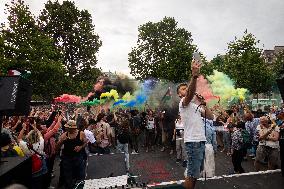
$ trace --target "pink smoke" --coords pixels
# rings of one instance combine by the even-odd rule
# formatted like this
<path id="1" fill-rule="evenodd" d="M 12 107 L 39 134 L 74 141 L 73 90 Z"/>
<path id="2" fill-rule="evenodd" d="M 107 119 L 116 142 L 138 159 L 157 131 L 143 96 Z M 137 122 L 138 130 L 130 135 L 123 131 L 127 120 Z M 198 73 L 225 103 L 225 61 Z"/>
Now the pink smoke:
<path id="1" fill-rule="evenodd" d="M 64 94 L 60 96 L 55 98 L 54 99 L 55 102 L 59 102 L 70 103 L 80 103 L 81 99 L 81 97 L 79 96 L 72 95 L 66 94 Z"/>
<path id="2" fill-rule="evenodd" d="M 196 92 L 200 94 L 204 97 L 206 102 L 207 102 L 214 99 L 219 99 L 220 101 L 220 97 L 219 96 L 215 96 L 213 93 L 211 88 L 207 80 L 207 79 L 203 78 L 205 77 L 201 75 L 201 76 L 198 77 L 197 82 L 197 87 Z"/>

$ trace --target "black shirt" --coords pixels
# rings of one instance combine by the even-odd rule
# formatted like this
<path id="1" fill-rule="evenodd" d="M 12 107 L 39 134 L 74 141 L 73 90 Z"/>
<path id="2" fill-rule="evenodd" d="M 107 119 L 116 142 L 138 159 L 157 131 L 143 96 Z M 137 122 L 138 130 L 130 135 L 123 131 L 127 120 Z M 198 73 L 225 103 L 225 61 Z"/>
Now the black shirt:
<path id="1" fill-rule="evenodd" d="M 78 131 L 78 133 L 76 137 L 77 138 L 71 139 L 68 138 L 62 143 L 64 144 L 64 148 L 62 152 L 64 156 L 72 157 L 81 155 L 84 149 L 83 147 L 82 150 L 78 152 L 74 151 L 74 148 L 77 146 L 81 146 L 83 145 L 83 141 L 80 140 L 80 131 Z M 68 137 L 67 133 L 66 132 L 67 137 Z"/>

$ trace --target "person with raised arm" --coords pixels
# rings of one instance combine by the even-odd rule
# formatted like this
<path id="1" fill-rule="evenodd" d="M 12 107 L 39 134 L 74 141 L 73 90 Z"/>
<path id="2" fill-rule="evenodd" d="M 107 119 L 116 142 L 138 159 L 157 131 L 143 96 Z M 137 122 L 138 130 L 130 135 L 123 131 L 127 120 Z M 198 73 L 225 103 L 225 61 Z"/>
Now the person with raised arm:
<path id="1" fill-rule="evenodd" d="M 213 114 L 209 108 L 207 108 L 204 99 L 201 95 L 196 93 L 197 79 L 200 73 L 200 69 L 201 65 L 197 61 L 193 60 L 191 66 L 192 76 L 188 84 L 184 83 L 180 84 L 177 88 L 177 93 L 181 99 L 179 106 L 179 110 L 180 114 L 184 127 L 184 137 L 185 147 L 187 154 L 188 158 L 187 169 L 187 174 L 184 185 L 186 189 L 194 189 L 197 178 L 199 178 L 203 163 L 204 157 L 206 137 L 205 134 L 205 129 L 202 118 L 203 116 L 207 119 L 212 119 L 214 118 Z"/>

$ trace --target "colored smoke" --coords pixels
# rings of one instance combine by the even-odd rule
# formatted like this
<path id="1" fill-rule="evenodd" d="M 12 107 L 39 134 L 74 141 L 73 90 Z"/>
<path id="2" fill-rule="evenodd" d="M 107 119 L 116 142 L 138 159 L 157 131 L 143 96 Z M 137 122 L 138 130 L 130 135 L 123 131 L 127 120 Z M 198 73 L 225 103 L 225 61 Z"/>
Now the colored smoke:
<path id="1" fill-rule="evenodd" d="M 214 94 L 215 95 L 220 97 L 220 104 L 223 106 L 228 106 L 228 103 L 232 102 L 230 101 L 234 101 L 238 100 L 241 101 L 245 100 L 247 91 L 249 90 L 243 88 L 239 88 L 235 89 L 234 84 L 234 82 L 225 74 L 221 72 L 214 70 L 214 74 L 207 77 L 210 83 L 210 85 Z"/>

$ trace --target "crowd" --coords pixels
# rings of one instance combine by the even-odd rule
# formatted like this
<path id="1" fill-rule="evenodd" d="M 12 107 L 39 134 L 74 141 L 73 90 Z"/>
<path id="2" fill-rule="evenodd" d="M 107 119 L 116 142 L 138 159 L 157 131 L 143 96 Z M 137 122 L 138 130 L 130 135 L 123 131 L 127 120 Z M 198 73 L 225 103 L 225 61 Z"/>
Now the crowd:
<path id="1" fill-rule="evenodd" d="M 256 169 L 260 170 L 260 164 L 267 163 L 269 169 L 276 169 L 279 165 L 279 149 L 282 148 L 281 154 L 283 160 L 283 149 L 284 131 L 283 127 L 284 113 L 284 106 L 280 108 L 272 106 L 268 112 L 257 111 L 253 112 L 243 103 L 232 105 L 229 110 L 225 110 L 218 104 L 209 109 L 205 106 L 201 107 L 205 101 L 200 94 L 195 93 L 196 98 L 200 101 L 199 105 L 191 105 L 186 110 L 185 96 L 182 100 L 178 110 L 172 109 L 153 110 L 149 107 L 143 111 L 117 108 L 111 109 L 99 106 L 87 107 L 77 107 L 64 104 L 47 106 L 33 107 L 29 116 L 7 116 L 3 118 L 1 137 L 1 157 L 7 157 L 32 155 L 33 187 L 38 189 L 43 188 L 52 188 L 51 183 L 55 158 L 60 156 L 60 175 L 59 184 L 66 188 L 70 188 L 85 178 L 88 153 L 99 154 L 108 154 L 114 152 L 124 152 L 126 171 L 130 170 L 129 154 L 138 154 L 142 151 L 146 152 L 153 151 L 159 146 L 161 152 L 168 148 L 171 154 L 176 153 L 176 162 L 188 168 L 191 163 L 191 158 L 199 151 L 202 156 L 204 148 L 206 158 L 204 163 L 207 176 L 214 176 L 214 154 L 219 150 L 232 158 L 232 165 L 235 173 L 243 173 L 242 161 L 250 157 L 254 159 Z M 179 95 L 184 93 L 186 96 L 187 84 L 181 84 L 177 91 Z M 100 78 L 93 88 L 98 91 L 104 85 Z M 201 140 L 201 146 L 192 146 L 194 140 Z M 203 125 L 198 132 L 194 126 L 199 124 Z M 198 173 L 188 169 L 187 174 L 193 175 Z M 203 127 L 205 132 L 204 140 L 203 137 Z"/>
<path id="2" fill-rule="evenodd" d="M 142 150 L 149 152 L 156 145 L 160 145 L 163 152 L 167 148 L 171 148 L 171 154 L 173 153 L 174 147 L 173 137 L 174 127 L 170 128 L 168 123 L 174 122 L 174 118 L 168 119 L 174 115 L 160 112 L 155 112 L 149 109 L 143 112 L 135 110 L 125 110 L 119 109 L 112 111 L 109 109 L 101 109 L 101 107 L 94 107 L 88 108 L 84 107 L 68 109 L 63 105 L 48 107 L 33 107 L 29 116 L 18 116 L 4 117 L 3 121 L 1 137 L 1 157 L 8 157 L 32 155 L 33 165 L 33 188 L 51 188 L 50 184 L 53 174 L 53 169 L 55 158 L 59 155 L 61 160 L 60 165 L 60 183 L 67 188 L 72 188 L 77 181 L 84 180 L 87 157 L 87 153 L 102 154 L 108 154 L 112 152 L 121 152 L 125 153 L 126 167 L 129 172 L 129 148 L 132 154 L 137 154 Z M 40 169 L 38 166 L 40 161 L 43 165 Z"/>
<path id="3" fill-rule="evenodd" d="M 146 152 L 153 151 L 155 146 L 160 146 L 162 152 L 166 148 L 170 148 L 170 155 L 176 151 L 176 163 L 182 162 L 185 168 L 187 161 L 187 156 L 184 143 L 184 128 L 181 116 L 173 114 L 170 110 L 156 111 L 148 109 L 142 112 L 135 110 L 125 110 L 119 109 L 111 111 L 98 108 L 92 108 L 87 111 L 87 108 L 76 108 L 73 110 L 67 110 L 63 104 L 62 106 L 47 108 L 33 108 L 29 116 L 19 116 L 5 117 L 3 121 L 3 127 L 1 135 L 1 153 L 2 157 L 31 155 L 35 154 L 45 162 L 45 168 L 38 170 L 33 170 L 33 186 L 36 188 L 49 188 L 51 182 L 54 162 L 57 154 L 60 154 L 60 182 L 67 188 L 71 188 L 75 183 L 85 178 L 85 172 L 87 157 L 87 153 L 106 154 L 113 152 L 123 152 L 125 155 L 126 168 L 129 172 L 129 151 L 133 154 L 138 154 L 142 150 Z M 232 163 L 235 173 L 241 173 L 245 172 L 241 164 L 243 160 L 249 157 L 255 160 L 255 166 L 258 171 L 261 163 L 268 163 L 268 168 L 273 169 L 277 168 L 279 160 L 279 138 L 283 139 L 283 130 L 282 121 L 284 116 L 283 109 L 272 107 L 270 113 L 255 112 L 251 112 L 248 108 L 235 105 L 229 110 L 225 111 L 220 106 L 216 105 L 211 109 L 214 114 L 214 120 L 202 119 L 206 129 L 206 139 L 208 144 L 212 144 L 215 153 L 219 150 L 229 156 L 232 156 Z M 34 157 L 33 161 L 38 161 Z"/>

